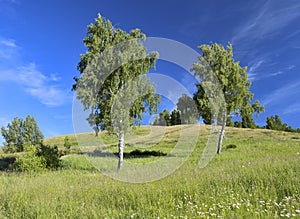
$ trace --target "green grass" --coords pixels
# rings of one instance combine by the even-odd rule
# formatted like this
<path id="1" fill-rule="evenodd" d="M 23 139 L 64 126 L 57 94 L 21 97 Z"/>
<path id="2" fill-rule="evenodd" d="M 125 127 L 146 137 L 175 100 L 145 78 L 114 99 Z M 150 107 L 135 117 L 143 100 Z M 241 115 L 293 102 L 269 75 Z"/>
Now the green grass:
<path id="1" fill-rule="evenodd" d="M 227 128 L 223 146 L 222 154 L 214 157 L 210 163 L 203 169 L 198 168 L 199 160 L 206 144 L 210 128 L 201 125 L 200 133 L 196 146 L 188 160 L 177 170 L 168 176 L 154 182 L 135 184 L 114 180 L 104 175 L 91 165 L 88 159 L 83 155 L 76 154 L 63 157 L 63 166 L 62 170 L 31 174 L 0 172 L 0 218 L 290 218 L 300 218 L 300 135 L 296 133 L 290 133 L 262 130 Z M 181 126 L 167 128 L 162 135 L 148 127 L 142 127 L 135 130 L 126 137 L 127 143 L 125 152 L 129 153 L 137 149 L 144 151 L 159 151 L 169 154 L 180 137 Z M 104 133 L 98 138 L 88 133 L 78 136 L 82 151 L 92 152 L 96 150 L 103 150 L 113 153 L 117 151 L 116 145 L 117 139 Z M 162 158 L 158 156 L 149 156 L 145 157 L 127 157 L 126 162 L 149 163 Z M 48 144 L 63 143 L 64 136 L 48 139 Z M 187 131 L 193 135 L 198 131 L 196 127 Z"/>

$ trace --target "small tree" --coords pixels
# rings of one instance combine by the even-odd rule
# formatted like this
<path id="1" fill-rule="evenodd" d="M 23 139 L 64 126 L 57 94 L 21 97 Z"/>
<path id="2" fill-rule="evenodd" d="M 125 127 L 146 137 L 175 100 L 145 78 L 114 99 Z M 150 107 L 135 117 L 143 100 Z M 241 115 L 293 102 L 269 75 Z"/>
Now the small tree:
<path id="1" fill-rule="evenodd" d="M 170 126 L 172 125 L 171 118 L 169 111 L 166 109 L 165 109 L 160 113 L 159 114 L 158 118 L 157 116 L 154 122 L 154 125 L 163 126 Z"/>
<path id="2" fill-rule="evenodd" d="M 180 112 L 181 124 L 194 124 L 196 123 L 198 118 L 199 118 L 199 113 L 197 109 L 195 101 L 190 97 L 186 94 L 183 94 L 178 100 L 177 106 L 177 110 Z"/>
<path id="3" fill-rule="evenodd" d="M 84 43 L 87 48 L 87 52 L 81 56 L 78 68 L 81 74 L 81 78 L 75 78 L 75 82 L 73 89 L 76 91 L 77 97 L 82 103 L 85 110 L 91 110 L 88 120 L 90 124 L 95 130 L 97 135 L 99 130 L 106 130 L 117 135 L 119 139 L 118 147 L 119 151 L 119 157 L 118 170 L 122 169 L 124 146 L 124 136 L 129 126 L 142 119 L 143 114 L 147 109 L 151 114 L 156 111 L 161 96 L 155 94 L 154 86 L 149 81 L 146 77 L 146 73 L 155 66 L 158 55 L 157 53 L 146 54 L 146 49 L 141 42 L 146 39 L 146 35 L 142 33 L 139 29 L 132 30 L 128 33 L 118 28 L 114 28 L 111 22 L 105 19 L 99 14 L 94 23 L 89 25 L 87 36 L 84 40 Z"/>
<path id="4" fill-rule="evenodd" d="M 44 137 L 38 126 L 36 121 L 34 117 L 32 116 L 27 115 L 25 121 L 23 121 L 22 128 L 22 134 L 23 142 L 25 143 L 34 144 L 32 145 L 38 144 L 42 142 Z"/>
<path id="5" fill-rule="evenodd" d="M 266 127 L 268 129 L 282 131 L 292 132 L 295 131 L 297 131 L 292 128 L 292 127 L 285 123 L 283 124 L 279 116 L 279 115 L 275 114 L 277 115 L 268 117 L 267 116 Z"/>
<path id="6" fill-rule="evenodd" d="M 65 136 L 64 141 L 64 146 L 68 151 L 70 149 L 72 145 L 68 137 L 69 136 Z"/>
<path id="7" fill-rule="evenodd" d="M 20 118 L 17 117 L 13 119 L 13 121 L 7 125 L 7 129 L 3 126 L 1 129 L 1 133 L 4 139 L 5 139 L 4 146 L 6 146 L 6 150 L 4 150 L 11 153 L 18 152 L 22 152 L 24 149 L 24 144 L 29 144 L 34 145 L 38 144 L 42 142 L 44 137 L 38 126 L 36 121 L 35 121 L 34 117 L 30 117 L 29 114 L 24 121 Z"/>
<path id="8" fill-rule="evenodd" d="M 171 121 L 171 125 L 180 125 L 181 123 L 180 112 L 178 110 L 174 109 L 171 113 L 171 117 L 170 115 Z"/>
<path id="9" fill-rule="evenodd" d="M 197 91 L 194 95 L 194 99 L 196 102 L 199 112 L 205 123 L 211 123 L 214 117 L 222 126 L 219 138 L 217 154 L 221 153 L 221 148 L 226 126 L 227 117 L 233 113 L 241 116 L 242 109 L 250 109 L 249 105 L 253 99 L 253 95 L 249 90 L 251 84 L 248 79 L 246 67 L 241 67 L 239 62 L 236 62 L 233 57 L 233 51 L 231 43 L 228 45 L 226 49 L 221 45 L 215 43 L 210 45 L 202 45 L 198 47 L 202 50 L 202 55 L 199 59 L 199 62 L 194 63 L 192 70 L 195 76 L 205 81 L 206 77 L 209 77 L 208 70 L 215 74 L 220 84 L 220 88 L 224 95 L 226 106 L 218 111 L 218 115 L 211 115 L 212 107 L 203 87 L 202 83 L 197 84 Z M 260 102 L 256 102 L 258 106 Z M 211 86 L 215 86 L 213 83 Z"/>
<path id="10" fill-rule="evenodd" d="M 246 102 L 242 107 L 240 113 L 240 114 L 242 118 L 242 125 L 240 125 L 244 128 L 256 128 L 256 125 L 253 118 L 253 114 L 256 113 L 257 115 L 262 112 L 264 111 L 264 107 L 260 105 L 259 101 L 256 101 L 252 104 L 250 104 Z"/>

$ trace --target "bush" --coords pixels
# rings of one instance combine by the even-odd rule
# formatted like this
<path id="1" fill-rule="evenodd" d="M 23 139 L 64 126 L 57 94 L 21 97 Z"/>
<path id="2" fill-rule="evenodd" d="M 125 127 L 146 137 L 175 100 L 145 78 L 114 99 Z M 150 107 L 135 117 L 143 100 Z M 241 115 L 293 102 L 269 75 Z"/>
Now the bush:
<path id="1" fill-rule="evenodd" d="M 68 151 L 70 149 L 72 145 L 67 135 L 64 139 L 64 146 Z"/>
<path id="2" fill-rule="evenodd" d="M 46 168 L 51 169 L 57 169 L 61 164 L 60 156 L 61 156 L 57 146 L 53 146 L 53 147 L 46 145 L 41 144 L 39 147 L 39 149 L 37 155 L 45 160 Z"/>
<path id="3" fill-rule="evenodd" d="M 17 146 L 11 143 L 9 143 L 9 144 L 3 147 L 3 152 L 7 154 L 14 153 L 17 151 Z"/>
<path id="4" fill-rule="evenodd" d="M 35 146 L 31 144 L 25 144 L 24 148 L 25 152 L 21 157 L 16 159 L 16 168 L 18 171 L 25 172 L 38 172 L 42 171 L 46 169 L 56 169 L 61 166 L 60 155 L 58 148 L 55 146 L 53 147 L 41 144 Z"/>
<path id="5" fill-rule="evenodd" d="M 16 167 L 18 171 L 25 172 L 39 172 L 45 169 L 46 167 L 46 159 L 45 161 L 44 157 L 38 156 L 38 152 L 37 148 L 33 145 L 29 144 L 25 144 L 24 147 L 25 154 L 23 156 L 16 159 Z"/>

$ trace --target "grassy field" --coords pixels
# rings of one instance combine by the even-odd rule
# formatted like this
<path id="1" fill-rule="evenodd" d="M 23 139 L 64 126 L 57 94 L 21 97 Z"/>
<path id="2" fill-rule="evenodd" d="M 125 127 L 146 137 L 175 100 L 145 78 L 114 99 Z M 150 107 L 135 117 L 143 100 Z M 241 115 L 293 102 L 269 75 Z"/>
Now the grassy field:
<path id="1" fill-rule="evenodd" d="M 84 154 L 102 153 L 106 152 L 113 153 L 117 151 L 116 145 L 117 139 L 104 133 L 99 138 L 89 133 L 77 135 L 83 154 L 72 154 L 62 158 L 63 167 L 59 170 L 33 174 L 0 172 L 0 218 L 300 218 L 300 134 L 262 130 L 227 128 L 222 154 L 214 157 L 205 168 L 199 169 L 199 160 L 206 144 L 211 128 L 207 126 L 195 126 L 191 129 L 186 129 L 186 133 L 195 134 L 200 133 L 195 146 L 186 162 L 170 175 L 155 181 L 146 183 L 128 183 L 112 179 L 102 174 L 92 165 L 94 156 L 87 158 Z M 151 163 L 168 156 L 162 156 L 171 153 L 174 147 L 181 137 L 182 126 L 176 126 L 161 130 L 145 127 L 138 128 L 132 131 L 126 138 L 125 158 L 128 163 Z M 48 144 L 55 144 L 62 147 L 64 136 L 44 140 Z M 116 158 L 99 156 L 98 160 L 113 159 L 116 163 Z M 70 140 L 75 142 L 75 136 L 69 135 Z"/>

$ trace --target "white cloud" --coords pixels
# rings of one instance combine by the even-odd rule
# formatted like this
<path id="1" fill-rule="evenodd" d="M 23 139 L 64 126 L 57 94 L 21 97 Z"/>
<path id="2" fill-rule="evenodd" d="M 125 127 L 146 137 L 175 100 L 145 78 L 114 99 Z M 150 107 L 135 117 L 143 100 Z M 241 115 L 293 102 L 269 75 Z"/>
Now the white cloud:
<path id="1" fill-rule="evenodd" d="M 13 39 L 8 39 L 2 38 L 0 35 L 0 58 L 3 59 L 9 60 L 10 59 L 15 58 L 18 54 L 19 47 L 18 47 Z"/>
<path id="2" fill-rule="evenodd" d="M 248 72 L 248 76 L 250 81 L 254 81 L 256 78 L 257 71 L 264 62 L 265 64 L 265 60 L 258 60 L 258 61 L 254 63 L 251 65 L 250 66 Z"/>
<path id="3" fill-rule="evenodd" d="M 65 91 L 54 86 L 45 86 L 40 87 L 35 87 L 26 89 L 27 92 L 33 96 L 39 99 L 41 103 L 42 103 L 48 106 L 56 106 L 63 105 L 66 101 L 70 99 L 68 96 L 69 95 L 68 92 Z"/>
<path id="4" fill-rule="evenodd" d="M 50 106 L 58 106 L 63 104 L 72 99 L 68 91 L 61 89 L 58 85 L 61 78 L 58 74 L 52 74 L 48 76 L 40 71 L 39 72 L 38 68 L 35 63 L 24 63 L 22 56 L 20 54 L 20 48 L 15 42 L 15 40 L 7 38 L 0 36 L 0 81 L 9 81 L 21 85 L 27 93 L 36 98 L 43 104 Z"/>
<path id="5" fill-rule="evenodd" d="M 7 47 L 16 48 L 17 46 L 15 43 L 15 41 L 11 39 L 5 40 L 6 39 L 2 39 L 0 42 L 1 45 L 2 43 L 2 45 Z"/>
<path id="6" fill-rule="evenodd" d="M 297 66 L 293 65 L 291 65 L 287 67 L 287 70 L 291 70 L 295 68 Z"/>
<path id="7" fill-rule="evenodd" d="M 282 71 L 276 71 L 278 72 L 270 73 L 272 74 L 268 75 L 272 77 L 277 76 L 285 73 Z"/>
<path id="8" fill-rule="evenodd" d="M 62 105 L 68 101 L 71 100 L 71 96 L 68 91 L 66 91 L 58 87 L 58 85 L 52 83 L 58 81 L 58 76 L 54 77 L 52 76 L 48 77 L 37 69 L 36 63 L 29 63 L 29 64 L 15 68 L 16 69 L 11 69 L 0 71 L 0 81 L 8 81 L 16 83 L 24 87 L 25 91 L 32 96 L 36 98 L 43 104 L 50 106 L 58 106 Z"/>

